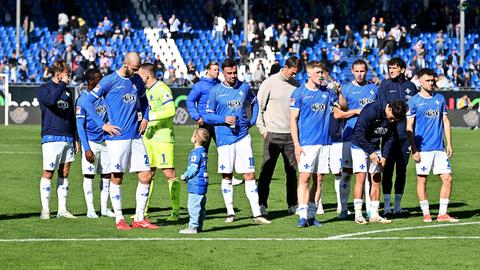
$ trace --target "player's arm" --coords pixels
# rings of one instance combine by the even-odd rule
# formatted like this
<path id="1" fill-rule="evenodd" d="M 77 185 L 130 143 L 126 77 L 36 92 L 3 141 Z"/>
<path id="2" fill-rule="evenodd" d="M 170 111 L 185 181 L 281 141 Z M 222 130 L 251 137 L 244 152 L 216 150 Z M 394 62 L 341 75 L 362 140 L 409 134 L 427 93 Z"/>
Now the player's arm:
<path id="1" fill-rule="evenodd" d="M 351 117 L 359 115 L 361 111 L 361 109 L 350 110 L 346 111 L 341 110 L 339 107 L 335 106 L 333 110 L 333 115 L 335 119 L 347 119 Z"/>
<path id="2" fill-rule="evenodd" d="M 215 91 L 212 91 L 209 95 L 209 100 L 207 101 L 206 112 L 206 113 L 203 118 L 205 122 L 211 125 L 223 125 L 228 122 L 227 121 L 228 116 L 226 117 L 225 118 L 216 114 L 216 96 Z"/>
<path id="3" fill-rule="evenodd" d="M 367 131 L 370 125 L 375 121 L 375 117 L 374 114 L 367 111 L 360 113 L 360 114 L 356 124 L 354 132 L 355 140 L 358 144 L 358 146 L 364 150 L 369 156 L 375 153 L 375 148 L 374 144 L 367 140 Z"/>
<path id="4" fill-rule="evenodd" d="M 191 117 L 196 121 L 198 121 L 201 117 L 201 115 L 197 109 L 196 104 L 199 100 L 201 96 L 201 92 L 199 88 L 198 84 L 194 84 L 194 85 L 188 95 L 186 103 L 187 107 L 187 110 Z"/>
<path id="5" fill-rule="evenodd" d="M 259 109 L 259 113 L 257 118 L 256 125 L 259 130 L 260 133 L 265 139 L 267 132 L 264 116 L 266 105 L 268 101 L 270 94 L 268 88 L 266 85 L 265 81 L 260 85 L 258 93 L 257 98 Z"/>
<path id="6" fill-rule="evenodd" d="M 77 133 L 84 151 L 89 151 L 91 150 L 88 142 L 86 131 L 86 117 L 85 110 L 83 110 L 77 103 L 76 110 L 76 121 Z"/>
<path id="7" fill-rule="evenodd" d="M 298 90 L 296 90 L 292 93 L 291 97 L 290 106 L 290 129 L 293 142 L 294 146 L 295 156 L 298 163 L 300 159 L 300 155 L 304 152 L 299 142 L 298 121 L 298 120 L 300 113 L 301 102 L 301 98 L 300 94 Z"/>
<path id="8" fill-rule="evenodd" d="M 189 157 L 189 163 L 187 169 L 184 174 L 181 175 L 181 179 L 187 181 L 195 176 L 198 172 L 200 165 L 201 160 L 200 156 L 194 155 L 194 154 Z"/>
<path id="9" fill-rule="evenodd" d="M 257 98 L 254 98 L 251 104 L 251 111 L 252 109 L 251 115 L 252 115 L 250 120 L 249 127 L 254 126 L 257 121 L 258 116 L 259 112 L 259 105 L 256 99 Z"/>
<path id="10" fill-rule="evenodd" d="M 160 108 L 156 108 L 150 112 L 149 116 L 151 121 L 167 119 L 172 117 L 175 116 L 175 111 L 176 113 L 173 97 L 170 89 L 168 87 L 168 91 L 166 88 L 165 91 L 162 97 L 161 102 L 162 100 L 162 106 L 161 104 Z"/>
<path id="11" fill-rule="evenodd" d="M 348 104 L 346 99 L 342 92 L 339 89 L 338 94 L 338 101 L 337 101 L 339 106 L 341 110 L 348 110 Z"/>
<path id="12" fill-rule="evenodd" d="M 39 96 L 38 94 L 39 101 L 47 106 L 51 106 L 56 105 L 56 104 L 61 97 L 63 93 L 64 93 L 66 88 L 66 84 L 62 81 L 59 82 L 59 87 L 55 87 L 49 88 L 45 85 L 41 87 L 40 86 L 39 92 Z"/>
<path id="13" fill-rule="evenodd" d="M 451 157 L 453 153 L 452 143 L 451 138 L 451 124 L 448 117 L 446 113 L 444 113 L 443 117 L 443 121 L 445 137 L 447 145 L 446 148 L 446 152 L 448 157 Z"/>
<path id="14" fill-rule="evenodd" d="M 420 162 L 420 154 L 416 146 L 415 141 L 414 125 L 415 123 L 415 117 L 414 115 L 412 116 L 408 116 L 406 120 L 406 129 L 407 135 L 411 149 L 412 157 L 416 162 Z"/>

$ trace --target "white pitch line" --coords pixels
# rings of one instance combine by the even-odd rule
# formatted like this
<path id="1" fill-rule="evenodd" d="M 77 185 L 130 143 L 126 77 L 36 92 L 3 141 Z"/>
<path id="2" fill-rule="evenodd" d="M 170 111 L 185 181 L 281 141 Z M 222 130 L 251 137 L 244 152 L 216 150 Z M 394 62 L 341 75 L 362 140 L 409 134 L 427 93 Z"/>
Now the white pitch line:
<path id="1" fill-rule="evenodd" d="M 39 154 L 42 152 L 28 152 L 12 151 L 0 151 L 0 154 Z"/>
<path id="2" fill-rule="evenodd" d="M 432 225 L 421 226 L 409 227 L 393 228 L 391 229 L 377 230 L 361 232 L 339 235 L 328 237 L 328 239 L 332 239 L 351 238 L 357 236 L 373 234 L 390 232 L 401 231 L 412 230 L 428 228 L 448 227 L 453 226 L 457 226 L 476 225 L 480 225 L 480 222 L 467 222 L 463 223 L 451 223 Z"/>

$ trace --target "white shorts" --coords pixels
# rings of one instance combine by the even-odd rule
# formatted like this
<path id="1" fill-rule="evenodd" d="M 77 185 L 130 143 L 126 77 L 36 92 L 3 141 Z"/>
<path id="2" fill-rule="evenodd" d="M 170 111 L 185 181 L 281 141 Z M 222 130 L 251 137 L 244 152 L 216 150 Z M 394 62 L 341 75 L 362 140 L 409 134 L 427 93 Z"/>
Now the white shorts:
<path id="1" fill-rule="evenodd" d="M 352 169 L 352 157 L 351 146 L 351 142 L 349 141 L 347 142 L 343 142 L 342 157 L 342 167 Z"/>
<path id="2" fill-rule="evenodd" d="M 342 172 L 342 153 L 343 143 L 339 142 L 340 143 L 333 143 L 333 144 L 329 146 L 329 164 L 330 170 L 332 174 L 338 174 Z"/>
<path id="3" fill-rule="evenodd" d="M 446 153 L 443 151 L 427 151 L 425 152 L 420 152 L 421 161 L 418 163 L 416 163 L 416 169 L 417 175 L 429 175 L 431 170 L 433 165 L 433 175 L 447 174 L 451 174 L 451 165 Z"/>
<path id="4" fill-rule="evenodd" d="M 59 168 L 59 165 L 75 161 L 74 154 L 75 156 L 74 149 L 74 144 L 67 142 L 48 142 L 42 144 L 43 168 L 43 170 L 49 171 L 53 171 Z"/>
<path id="5" fill-rule="evenodd" d="M 110 174 L 109 165 L 109 159 L 108 154 L 107 147 L 105 142 L 100 142 L 100 143 L 89 141 L 89 145 L 94 156 L 94 161 L 95 162 L 91 163 L 87 161 L 85 155 L 85 151 L 82 151 L 82 172 L 84 175 L 105 174 Z"/>
<path id="6" fill-rule="evenodd" d="M 110 172 L 114 173 L 119 172 L 133 172 L 150 171 L 150 166 L 148 156 L 142 139 L 132 139 L 130 140 L 106 140 L 108 155 L 110 164 L 109 165 Z"/>
<path id="7" fill-rule="evenodd" d="M 235 167 L 235 172 L 241 174 L 254 172 L 255 170 L 254 159 L 251 146 L 251 139 L 250 135 L 248 135 L 239 141 L 233 144 L 225 145 L 221 146 L 217 148 L 218 156 L 218 173 L 227 173 L 225 174 L 233 173 Z"/>
<path id="8" fill-rule="evenodd" d="M 381 166 L 373 164 L 370 159 L 369 155 L 363 150 L 359 148 L 353 147 L 351 147 L 351 152 L 353 169 L 353 173 L 365 172 L 372 173 L 381 173 Z M 381 158 L 381 153 L 378 149 L 375 153 Z"/>
<path id="9" fill-rule="evenodd" d="M 329 173 L 329 159 L 330 145 L 307 145 L 302 147 L 304 153 L 300 155 L 300 160 L 298 166 L 298 172 L 314 173 L 325 174 Z"/>

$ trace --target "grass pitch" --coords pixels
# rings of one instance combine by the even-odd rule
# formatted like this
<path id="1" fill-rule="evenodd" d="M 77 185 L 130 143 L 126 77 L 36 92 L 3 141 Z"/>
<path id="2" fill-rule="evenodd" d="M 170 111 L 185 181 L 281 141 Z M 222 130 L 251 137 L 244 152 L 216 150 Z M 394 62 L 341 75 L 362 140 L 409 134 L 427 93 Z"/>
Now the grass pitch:
<path id="1" fill-rule="evenodd" d="M 39 269 L 107 269 L 113 268 L 196 269 L 218 268 L 241 269 L 249 268 L 272 269 L 317 269 L 324 267 L 331 269 L 363 268 L 406 269 L 480 268 L 478 253 L 480 249 L 480 225 L 477 172 L 480 161 L 479 133 L 462 129 L 453 129 L 454 153 L 452 160 L 454 185 L 449 212 L 460 219 L 460 224 L 423 223 L 417 200 L 413 162 L 409 164 L 407 184 L 402 206 L 411 212 L 409 217 L 395 218 L 392 225 L 372 224 L 362 226 L 354 224 L 353 220 L 337 221 L 335 193 L 332 176 L 327 176 L 324 185 L 324 206 L 326 214 L 316 217 L 325 225 L 320 228 L 296 229 L 297 217 L 288 215 L 286 209 L 283 164 L 279 159 L 271 187 L 269 210 L 273 224 L 260 226 L 254 225 L 250 219 L 251 211 L 242 185 L 235 187 L 235 206 L 238 220 L 230 224 L 224 223 L 225 211 L 220 188 L 220 178 L 216 172 L 217 158 L 215 148 L 210 148 L 209 163 L 210 186 L 207 195 L 207 217 L 203 234 L 188 236 L 178 234 L 178 230 L 188 225 L 186 185 L 182 184 L 181 219 L 178 223 L 165 223 L 170 207 L 166 180 L 158 174 L 155 179 L 157 184 L 151 202 L 152 220 L 163 226 L 157 231 L 135 230 L 124 232 L 115 230 L 113 218 L 87 219 L 82 187 L 83 178 L 80 168 L 81 155 L 77 155 L 69 177 L 70 189 L 67 208 L 80 218 L 76 220 L 40 220 L 39 180 L 42 170 L 39 126 L 1 126 L 0 132 L 0 252 L 0 268 Z M 187 158 L 192 146 L 189 142 L 193 127 L 175 127 L 177 175 L 184 172 Z M 123 205 L 126 218 L 134 212 L 136 180 L 135 175 L 127 175 L 123 187 Z M 438 210 L 438 193 L 441 180 L 431 175 L 428 185 L 432 213 L 435 217 Z M 263 141 L 255 128 L 251 130 L 258 177 L 261 166 Z M 53 181 L 50 209 L 55 214 L 57 204 Z M 99 208 L 99 189 L 94 187 L 95 207 Z M 95 187 L 100 180 L 96 176 Z"/>

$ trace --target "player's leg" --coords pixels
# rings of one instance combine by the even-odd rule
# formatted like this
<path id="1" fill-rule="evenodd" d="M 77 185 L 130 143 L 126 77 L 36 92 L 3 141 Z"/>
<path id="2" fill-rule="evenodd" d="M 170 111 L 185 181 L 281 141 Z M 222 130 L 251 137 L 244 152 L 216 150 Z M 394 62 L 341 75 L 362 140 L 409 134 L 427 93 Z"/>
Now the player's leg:
<path id="1" fill-rule="evenodd" d="M 98 158 L 97 166 L 97 171 L 101 176 L 101 181 L 99 181 L 100 193 L 100 211 L 102 216 L 111 217 L 116 217 L 112 210 L 108 208 L 108 204 L 110 183 L 111 178 L 110 167 L 110 161 L 108 155 L 107 147 L 105 141 L 98 144 L 100 150 L 100 154 Z"/>
<path id="2" fill-rule="evenodd" d="M 148 159 L 150 163 L 151 172 L 152 174 L 152 178 L 149 189 L 149 194 L 145 208 L 144 214 L 144 218 L 149 216 L 148 215 L 148 211 L 151 198 L 153 196 L 154 186 L 154 178 L 156 174 L 157 165 L 158 166 L 162 164 L 160 164 L 161 160 L 159 157 L 163 154 L 165 157 L 165 153 L 158 153 L 156 152 L 162 150 L 159 143 L 156 142 L 152 140 L 147 140 L 144 136 L 144 140 L 143 140 L 146 152 L 147 152 Z M 135 219 L 135 214 L 130 218 Z"/>
<path id="3" fill-rule="evenodd" d="M 330 151 L 331 145 L 321 145 L 318 153 L 315 172 L 312 176 L 312 190 L 315 189 L 315 191 L 310 193 L 310 201 L 315 201 L 315 213 L 320 214 L 324 214 L 322 202 L 323 175 L 329 173 L 330 161 Z M 315 218 L 315 216 L 310 218 Z"/>
<path id="4" fill-rule="evenodd" d="M 340 184 L 342 168 L 342 157 L 343 143 L 335 143 L 329 146 L 329 163 L 330 169 L 332 173 L 334 176 L 334 187 L 336 195 L 337 201 L 337 213 L 341 213 L 341 207 L 340 188 Z"/>
<path id="5" fill-rule="evenodd" d="M 233 171 L 234 159 L 234 144 L 217 147 L 218 157 L 218 173 L 220 173 L 222 177 L 221 184 L 221 188 L 224 201 L 227 212 L 227 217 L 224 221 L 228 223 L 235 221 L 235 213 L 233 205 L 233 192 L 234 192 L 232 184 Z"/>
<path id="6" fill-rule="evenodd" d="M 298 180 L 297 175 L 297 162 L 295 157 L 294 146 L 290 134 L 288 134 L 288 138 L 286 143 L 284 145 L 281 153 L 283 158 L 284 164 L 284 168 L 286 176 L 286 198 L 288 206 L 288 214 L 295 214 L 297 207 L 298 202 L 297 191 Z"/>
<path id="7" fill-rule="evenodd" d="M 400 155 L 401 148 L 398 140 L 395 140 L 392 146 L 392 150 L 390 151 L 391 155 L 386 159 L 386 163 L 382 175 L 382 186 L 384 198 L 384 217 L 390 217 L 392 213 L 391 206 L 391 193 L 393 182 L 393 174 L 395 166 L 396 159 L 396 155 Z"/>
<path id="8" fill-rule="evenodd" d="M 452 182 L 451 167 L 450 162 L 445 152 L 441 151 L 435 151 L 434 164 L 433 169 L 433 173 L 439 175 L 442 182 L 440 193 L 439 209 L 439 213 L 437 217 L 437 221 L 442 222 L 458 222 L 459 220 L 448 215 L 447 210 L 451 193 L 452 186 Z"/>
<path id="9" fill-rule="evenodd" d="M 201 208 L 202 195 L 194 194 L 189 192 L 188 197 L 188 204 L 189 222 L 188 227 L 179 231 L 180 234 L 194 234 L 198 233 L 199 223 Z"/>
<path id="10" fill-rule="evenodd" d="M 42 208 L 40 216 L 40 219 L 50 219 L 50 213 L 49 204 L 51 188 L 51 181 L 53 177 L 55 171 L 58 167 L 58 161 L 59 157 L 57 152 L 55 142 L 51 142 L 47 143 L 43 143 L 42 146 L 43 172 L 40 181 L 40 195 Z"/>
<path id="11" fill-rule="evenodd" d="M 345 220 L 348 216 L 348 200 L 350 193 L 350 189 L 351 177 L 353 173 L 352 165 L 351 142 L 344 142 L 342 148 L 342 167 L 343 167 L 340 180 L 340 193 L 341 211 L 338 219 Z"/>
<path id="12" fill-rule="evenodd" d="M 298 163 L 299 174 L 297 194 L 298 198 L 298 207 L 297 212 L 299 216 L 299 221 L 296 226 L 300 228 L 308 226 L 309 210 L 310 192 L 308 187 L 310 178 L 312 174 L 316 169 L 320 148 L 319 144 L 314 146 L 304 146 L 302 147 L 304 154 L 300 156 L 300 159 Z M 310 208 L 315 207 L 315 203 L 310 204 Z"/>
<path id="13" fill-rule="evenodd" d="M 58 206 L 57 218 L 75 218 L 67 209 L 66 203 L 67 203 L 68 188 L 69 184 L 68 177 L 70 169 L 71 162 L 75 161 L 74 160 L 74 148 L 73 143 L 63 143 L 63 150 L 60 156 L 58 172 L 57 188 Z"/>
<path id="14" fill-rule="evenodd" d="M 258 185 L 259 202 L 261 210 L 262 215 L 266 216 L 268 214 L 267 210 L 268 206 L 268 200 L 270 189 L 270 185 L 271 181 L 277 161 L 279 155 L 281 150 L 279 145 L 274 141 L 273 141 L 275 134 L 267 133 L 267 136 L 264 142 L 263 155 L 263 162 L 261 171 L 259 176 Z"/>
<path id="15" fill-rule="evenodd" d="M 367 222 L 363 216 L 362 212 L 363 202 L 364 184 L 367 177 L 367 165 L 368 165 L 367 161 L 368 157 L 366 153 L 361 149 L 355 148 L 353 146 L 351 150 L 352 154 L 353 171 L 355 174 L 356 179 L 354 187 L 354 199 L 355 221 L 358 224 L 367 224 Z"/>
<path id="16" fill-rule="evenodd" d="M 399 141 L 400 145 L 399 146 L 401 150 L 396 156 L 396 165 L 395 172 L 396 176 L 395 181 L 395 192 L 394 209 L 393 214 L 409 214 L 408 210 L 401 208 L 401 202 L 404 192 L 406 181 L 406 173 L 408 162 L 410 156 L 409 143 L 407 138 L 400 138 Z"/>
<path id="17" fill-rule="evenodd" d="M 201 207 L 200 215 L 199 220 L 199 225 L 197 229 L 198 232 L 201 232 L 203 230 L 203 226 L 206 215 L 206 203 L 207 199 L 205 194 L 204 194 L 200 205 Z"/>
<path id="18" fill-rule="evenodd" d="M 370 211 L 369 222 L 375 222 L 385 224 L 389 224 L 393 221 L 387 219 L 380 216 L 378 211 L 379 207 L 380 192 L 381 184 L 381 167 L 378 165 L 370 164 L 369 169 L 371 177 L 371 184 L 370 199 L 371 197 L 370 206 Z M 380 152 L 377 152 L 378 155 L 381 156 Z"/>
<path id="19" fill-rule="evenodd" d="M 179 214 L 180 208 L 180 184 L 176 175 L 176 172 L 174 168 L 165 168 L 167 169 L 162 169 L 164 175 L 167 180 L 168 184 L 169 194 L 171 202 L 172 208 L 171 214 L 170 215 L 167 219 L 167 221 L 177 221 L 179 217 L 180 213 Z"/>
<path id="20" fill-rule="evenodd" d="M 308 217 L 309 223 L 313 223 L 313 220 L 315 220 L 315 214 L 324 214 L 324 211 L 322 203 L 323 181 L 323 174 L 319 173 L 315 173 L 313 174 L 312 175 L 312 186 L 310 190 L 309 199 L 310 203 L 309 201 Z M 310 213 L 311 210 L 311 215 Z"/>
<path id="21" fill-rule="evenodd" d="M 94 162 L 89 162 L 86 158 L 85 153 L 82 149 L 82 172 L 84 177 L 83 180 L 83 186 L 84 196 L 87 208 L 87 218 L 98 218 L 98 216 L 95 212 L 94 204 L 93 199 L 93 182 L 96 171 L 98 161 L 98 157 L 97 150 L 95 147 L 95 143 L 89 141 L 90 148 L 93 154 Z"/>

